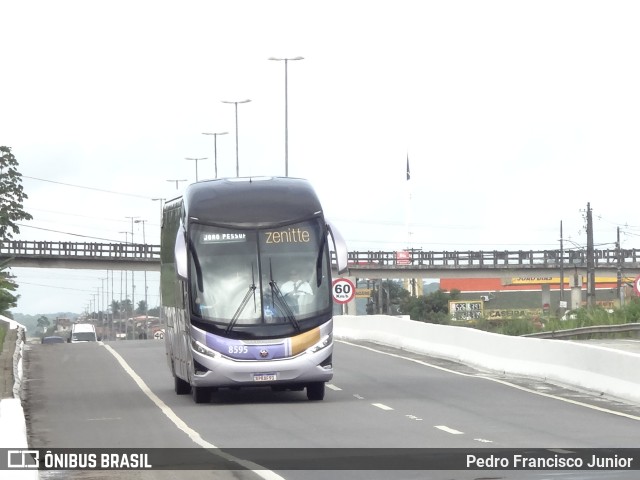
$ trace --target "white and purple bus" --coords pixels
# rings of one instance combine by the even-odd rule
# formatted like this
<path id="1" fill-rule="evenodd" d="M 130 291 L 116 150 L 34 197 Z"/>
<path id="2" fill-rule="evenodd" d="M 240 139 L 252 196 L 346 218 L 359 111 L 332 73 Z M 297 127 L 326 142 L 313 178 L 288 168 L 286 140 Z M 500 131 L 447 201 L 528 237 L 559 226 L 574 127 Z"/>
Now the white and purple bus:
<path id="1" fill-rule="evenodd" d="M 189 185 L 182 196 L 167 202 L 164 206 L 161 239 L 161 286 L 163 314 L 167 324 L 165 336 L 167 358 L 178 395 L 191 392 L 196 403 L 208 402 L 218 388 L 268 386 L 275 390 L 306 390 L 309 401 L 324 399 L 325 383 L 333 377 L 332 353 L 333 349 L 332 257 L 329 242 L 331 238 L 335 261 L 334 268 L 340 273 L 347 268 L 347 248 L 340 235 L 324 218 L 322 207 L 310 183 L 303 179 L 274 177 L 212 179 Z"/>

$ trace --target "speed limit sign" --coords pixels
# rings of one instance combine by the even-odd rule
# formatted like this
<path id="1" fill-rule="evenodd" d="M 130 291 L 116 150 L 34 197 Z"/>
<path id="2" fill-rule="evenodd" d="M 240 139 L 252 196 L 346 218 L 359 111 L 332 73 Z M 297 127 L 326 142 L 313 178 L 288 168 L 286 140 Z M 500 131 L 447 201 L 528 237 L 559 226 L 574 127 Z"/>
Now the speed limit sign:
<path id="1" fill-rule="evenodd" d="M 634 290 L 636 294 L 636 295 L 640 296 L 640 275 L 636 277 L 634 281 Z"/>
<path id="2" fill-rule="evenodd" d="M 349 302 L 355 298 L 356 289 L 354 283 L 350 280 L 346 278 L 340 278 L 334 280 L 332 286 L 332 291 L 334 302 L 341 304 L 344 304 Z"/>

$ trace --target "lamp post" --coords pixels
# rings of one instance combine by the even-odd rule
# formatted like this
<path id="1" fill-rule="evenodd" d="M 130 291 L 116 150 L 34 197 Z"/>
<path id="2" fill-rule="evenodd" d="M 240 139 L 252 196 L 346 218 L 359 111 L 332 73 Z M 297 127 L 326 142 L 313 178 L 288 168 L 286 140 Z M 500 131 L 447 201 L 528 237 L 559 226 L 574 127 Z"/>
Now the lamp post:
<path id="1" fill-rule="evenodd" d="M 270 57 L 269 60 L 274 61 L 284 61 L 285 69 L 285 176 L 288 177 L 288 61 L 294 61 L 303 60 L 305 57 L 298 56 L 296 57 L 286 58 L 282 58 Z"/>
<path id="2" fill-rule="evenodd" d="M 131 272 L 132 276 L 132 339 L 136 338 L 135 337 L 135 323 L 133 319 L 135 316 L 135 284 L 134 271 L 132 268 Z M 133 248 L 134 242 L 134 220 L 140 217 L 136 216 L 127 216 L 126 218 L 131 219 L 131 243 Z M 134 254 L 135 257 L 135 251 Z"/>
<path id="3" fill-rule="evenodd" d="M 225 135 L 229 132 L 218 132 L 214 133 L 203 133 L 203 135 L 213 135 L 214 137 L 214 166 L 215 176 L 216 180 L 218 178 L 217 163 L 217 136 L 220 135 Z"/>
<path id="4" fill-rule="evenodd" d="M 196 182 L 198 182 L 198 162 L 202 160 L 206 160 L 208 158 L 206 157 L 198 158 L 194 158 L 186 157 L 185 160 L 195 161 L 196 173 Z"/>
<path id="5" fill-rule="evenodd" d="M 564 241 L 563 234 L 563 223 L 564 222 L 560 221 L 560 308 L 563 308 L 564 302 L 564 246 L 563 239 Z"/>
<path id="6" fill-rule="evenodd" d="M 175 182 L 176 188 L 176 190 L 178 190 L 178 186 L 179 182 L 185 182 L 188 180 L 184 179 L 168 179 L 167 182 Z"/>
<path id="7" fill-rule="evenodd" d="M 148 310 L 147 287 L 147 271 L 145 268 L 144 273 L 144 291 L 145 313 L 145 332 L 147 338 L 148 336 Z M 138 219 L 140 220 L 135 220 L 135 223 L 142 223 L 143 237 L 143 243 L 145 251 L 145 259 L 147 255 L 147 250 L 145 230 L 145 226 L 146 220 L 142 219 Z"/>
<path id="8" fill-rule="evenodd" d="M 235 123 L 236 145 L 236 177 L 239 177 L 239 166 L 238 143 L 238 104 L 248 103 L 252 100 L 248 99 L 240 101 L 222 101 L 222 103 L 233 104 L 235 105 Z"/>
<path id="9" fill-rule="evenodd" d="M 150 200 L 155 201 L 159 201 L 160 203 L 160 220 L 162 220 L 163 214 L 163 205 L 166 198 L 153 198 Z"/>

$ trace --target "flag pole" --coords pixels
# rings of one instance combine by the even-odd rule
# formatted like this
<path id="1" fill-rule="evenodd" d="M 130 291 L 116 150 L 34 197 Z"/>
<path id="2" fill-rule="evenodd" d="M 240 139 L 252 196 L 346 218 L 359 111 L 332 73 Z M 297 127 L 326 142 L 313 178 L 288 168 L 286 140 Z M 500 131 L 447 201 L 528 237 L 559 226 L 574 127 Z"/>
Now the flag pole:
<path id="1" fill-rule="evenodd" d="M 406 164 L 406 170 L 407 192 L 407 197 L 406 216 L 405 214 L 406 220 L 407 242 L 407 248 L 411 248 L 411 233 L 410 229 L 411 225 L 411 203 L 412 198 L 411 185 L 410 179 L 411 180 L 410 166 L 408 153 L 407 151 Z"/>
<path id="2" fill-rule="evenodd" d="M 407 150 L 406 165 L 406 189 L 407 193 L 405 218 L 406 222 L 407 242 L 407 251 L 411 256 L 411 262 L 413 259 L 412 234 L 411 230 L 412 216 L 412 202 L 411 179 L 410 165 L 408 152 Z M 409 281 L 408 289 L 412 297 L 417 297 L 417 283 L 415 278 L 411 278 Z"/>

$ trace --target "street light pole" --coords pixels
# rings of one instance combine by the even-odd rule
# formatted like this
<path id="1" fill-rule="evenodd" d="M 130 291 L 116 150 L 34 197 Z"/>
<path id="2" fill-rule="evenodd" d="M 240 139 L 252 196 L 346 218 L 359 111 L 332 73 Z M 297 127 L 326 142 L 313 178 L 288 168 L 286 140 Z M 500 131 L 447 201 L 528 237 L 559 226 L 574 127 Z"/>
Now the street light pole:
<path id="1" fill-rule="evenodd" d="M 214 137 L 214 162 L 215 176 L 216 180 L 218 178 L 217 159 L 217 136 L 220 135 L 225 135 L 229 132 L 218 132 L 214 133 L 203 133 L 203 135 L 213 135 Z"/>
<path id="2" fill-rule="evenodd" d="M 186 157 L 185 160 L 195 161 L 196 173 L 196 182 L 198 182 L 198 162 L 201 160 L 206 160 L 207 158 L 208 157 L 196 158 L 192 158 Z"/>
<path id="3" fill-rule="evenodd" d="M 564 300 L 564 260 L 563 227 L 563 223 L 564 222 L 560 221 L 560 301 L 561 303 L 560 308 L 564 308 L 562 307 Z"/>
<path id="4" fill-rule="evenodd" d="M 135 316 L 135 284 L 134 271 L 132 268 L 131 272 L 132 276 L 132 339 L 136 338 L 135 337 L 135 322 L 133 319 Z M 134 242 L 134 219 L 140 218 L 136 216 L 129 216 L 125 217 L 131 219 L 131 243 L 133 248 Z M 134 254 L 135 257 L 135 251 Z"/>
<path id="5" fill-rule="evenodd" d="M 150 200 L 155 201 L 159 201 L 160 203 L 160 220 L 162 220 L 163 214 L 163 205 L 166 198 L 153 198 Z M 162 221 L 161 222 L 162 224 Z"/>
<path id="6" fill-rule="evenodd" d="M 145 334 L 148 338 L 148 309 L 147 286 L 147 272 L 145 268 L 144 273 L 144 291 L 145 313 Z M 146 243 L 145 226 L 146 220 L 142 219 L 143 220 L 135 220 L 135 223 L 142 223 L 143 235 L 143 243 L 145 250 L 145 259 L 146 257 L 146 247 L 147 249 Z"/>
<path id="7" fill-rule="evenodd" d="M 167 182 L 175 182 L 176 188 L 176 190 L 178 190 L 178 186 L 179 182 L 185 182 L 188 180 L 184 179 L 168 179 Z"/>
<path id="8" fill-rule="evenodd" d="M 252 100 L 246 99 L 241 101 L 222 101 L 222 103 L 233 104 L 235 105 L 235 123 L 236 145 L 236 177 L 239 177 L 239 166 L 238 143 L 238 104 L 248 103 Z"/>
<path id="9" fill-rule="evenodd" d="M 303 60 L 305 57 L 297 56 L 298 57 L 286 58 L 280 58 L 270 57 L 269 60 L 276 61 L 284 61 L 285 69 L 285 177 L 288 177 L 288 62 L 291 61 Z"/>

